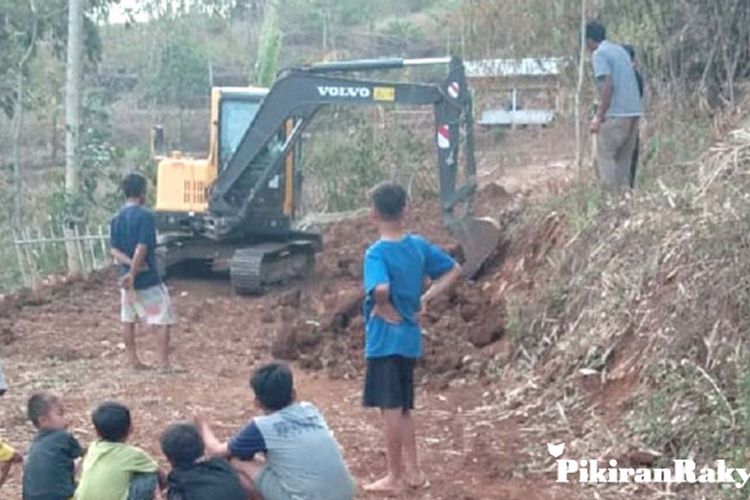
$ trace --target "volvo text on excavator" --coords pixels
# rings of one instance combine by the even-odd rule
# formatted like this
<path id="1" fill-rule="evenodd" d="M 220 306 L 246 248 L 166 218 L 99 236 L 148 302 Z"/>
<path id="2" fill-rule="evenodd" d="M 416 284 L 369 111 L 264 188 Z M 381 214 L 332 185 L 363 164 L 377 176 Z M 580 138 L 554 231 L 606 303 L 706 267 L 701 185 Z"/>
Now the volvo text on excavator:
<path id="1" fill-rule="evenodd" d="M 269 89 L 249 87 L 212 89 L 210 153 L 207 159 L 189 159 L 177 154 L 159 158 L 155 208 L 159 238 L 158 256 L 163 269 L 177 264 L 201 262 L 216 270 L 229 270 L 232 285 L 239 294 L 258 294 L 268 286 L 307 276 L 314 266 L 315 253 L 322 249 L 322 239 L 319 233 L 296 230 L 294 223 L 299 211 L 303 177 L 301 154 L 301 136 L 322 106 L 330 105 L 433 106 L 435 115 L 435 142 L 442 222 L 463 249 L 465 274 L 471 278 L 496 247 L 501 234 L 497 222 L 489 218 L 480 218 L 472 216 L 472 203 L 477 187 L 473 129 L 472 102 L 461 59 L 448 57 L 424 59 L 388 59 L 329 62 L 283 70 Z M 441 84 L 391 82 L 349 77 L 352 73 L 401 68 L 429 64 L 449 65 L 448 75 Z M 465 149 L 459 157 L 461 143 Z"/>

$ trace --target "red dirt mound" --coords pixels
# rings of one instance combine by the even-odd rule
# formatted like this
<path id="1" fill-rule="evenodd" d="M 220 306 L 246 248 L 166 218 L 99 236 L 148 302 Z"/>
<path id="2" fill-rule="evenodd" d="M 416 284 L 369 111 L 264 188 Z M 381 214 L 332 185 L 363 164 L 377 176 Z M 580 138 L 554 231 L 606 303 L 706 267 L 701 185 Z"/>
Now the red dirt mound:
<path id="1" fill-rule="evenodd" d="M 314 281 L 280 297 L 269 314 L 274 316 L 277 325 L 273 346 L 273 355 L 285 359 L 299 359 L 302 365 L 309 368 L 325 368 L 333 377 L 349 377 L 362 370 L 363 329 L 361 280 L 362 257 L 367 247 L 378 237 L 367 218 L 331 224 L 324 232 L 325 251 L 321 253 Z M 466 375 L 484 373 L 490 358 L 501 352 L 507 354 L 508 342 L 497 342 L 505 336 L 506 307 L 502 295 L 496 291 L 503 284 L 499 279 L 510 243 L 507 238 L 501 241 L 495 254 L 490 258 L 477 281 L 461 283 L 453 292 L 437 299 L 422 319 L 424 334 L 425 359 L 422 368 L 426 378 L 444 382 Z M 409 212 L 409 229 L 441 245 L 460 259 L 459 247 L 444 230 L 440 221 L 437 203 L 431 201 L 417 204 Z M 479 193 L 478 199 L 483 205 L 496 207 L 493 215 L 507 222 L 518 213 L 517 199 L 499 186 L 491 184 Z M 497 206 L 506 206 L 506 211 L 500 210 Z M 284 313 L 291 316 L 282 321 Z"/>

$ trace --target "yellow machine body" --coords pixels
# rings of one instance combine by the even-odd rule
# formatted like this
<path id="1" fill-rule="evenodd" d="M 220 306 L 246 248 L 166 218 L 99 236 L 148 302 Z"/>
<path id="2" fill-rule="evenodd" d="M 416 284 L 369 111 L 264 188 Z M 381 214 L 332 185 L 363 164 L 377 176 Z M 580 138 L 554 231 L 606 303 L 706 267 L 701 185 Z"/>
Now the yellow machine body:
<path id="1" fill-rule="evenodd" d="M 207 189 L 216 178 L 217 170 L 210 159 L 200 159 L 182 158 L 174 154 L 169 157 L 160 159 L 158 164 L 156 198 L 156 211 L 201 213 L 206 211 L 208 206 Z"/>
<path id="2" fill-rule="evenodd" d="M 268 89 L 253 87 L 214 87 L 211 93 L 211 105 L 209 153 L 207 158 L 189 158 L 176 151 L 167 156 L 157 157 L 156 212 L 205 213 L 208 209 L 208 189 L 218 176 L 220 159 L 219 150 L 223 136 L 220 124 L 222 120 L 220 116 L 222 103 L 225 99 L 251 99 L 260 102 Z M 287 162 L 291 170 L 293 162 L 290 153 Z M 291 184 L 287 189 L 291 204 L 292 188 Z M 290 184 L 292 176 L 288 176 Z"/>

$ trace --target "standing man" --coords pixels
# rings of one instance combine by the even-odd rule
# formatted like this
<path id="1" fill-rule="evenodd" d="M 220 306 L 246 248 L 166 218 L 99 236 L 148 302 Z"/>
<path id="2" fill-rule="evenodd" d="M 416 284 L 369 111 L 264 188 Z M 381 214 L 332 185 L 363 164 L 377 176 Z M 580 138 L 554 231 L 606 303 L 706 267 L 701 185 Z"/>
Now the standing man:
<path id="1" fill-rule="evenodd" d="M 631 62 L 637 81 L 639 93 L 642 100 L 644 96 L 644 83 L 643 78 L 638 68 L 635 54 L 635 50 L 633 46 L 629 44 L 623 44 L 623 47 L 629 55 Z M 631 165 L 630 176 L 630 185 L 631 189 L 634 188 L 637 165 L 639 158 L 639 146 L 640 140 L 637 136 Z"/>
<path id="2" fill-rule="evenodd" d="M 643 105 L 639 95 L 637 81 L 627 52 L 619 45 L 606 41 L 606 28 L 596 21 L 587 22 L 585 35 L 587 48 L 592 54 L 593 69 L 599 92 L 599 102 L 596 113 L 590 124 L 591 133 L 598 134 L 596 145 L 596 155 L 600 181 L 604 187 L 616 190 L 629 186 L 631 165 L 638 135 L 639 118 L 643 112 Z"/>
<path id="3" fill-rule="evenodd" d="M 155 254 L 156 246 L 155 218 L 151 212 L 143 208 L 146 194 L 146 179 L 140 174 L 132 173 L 124 178 L 122 185 L 126 203 L 113 219 L 111 225 L 111 254 L 118 263 L 121 289 L 121 320 L 124 326 L 123 335 L 129 365 L 137 370 L 145 367 L 137 355 L 135 336 L 135 322 L 139 318 L 150 326 L 157 327 L 158 361 L 161 368 L 169 368 L 169 351 L 170 327 L 175 321 L 169 294 L 158 273 Z"/>

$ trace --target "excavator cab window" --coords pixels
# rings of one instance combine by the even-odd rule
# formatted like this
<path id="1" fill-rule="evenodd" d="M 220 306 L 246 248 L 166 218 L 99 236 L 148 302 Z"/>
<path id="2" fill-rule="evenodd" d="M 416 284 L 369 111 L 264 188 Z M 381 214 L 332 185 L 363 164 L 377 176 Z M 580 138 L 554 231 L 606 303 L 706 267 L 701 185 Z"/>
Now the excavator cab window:
<path id="1" fill-rule="evenodd" d="M 243 97 L 224 97 L 221 101 L 219 115 L 219 167 L 220 171 L 224 170 L 229 160 L 236 150 L 257 112 L 261 103 L 258 98 L 251 99 Z"/>

